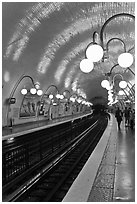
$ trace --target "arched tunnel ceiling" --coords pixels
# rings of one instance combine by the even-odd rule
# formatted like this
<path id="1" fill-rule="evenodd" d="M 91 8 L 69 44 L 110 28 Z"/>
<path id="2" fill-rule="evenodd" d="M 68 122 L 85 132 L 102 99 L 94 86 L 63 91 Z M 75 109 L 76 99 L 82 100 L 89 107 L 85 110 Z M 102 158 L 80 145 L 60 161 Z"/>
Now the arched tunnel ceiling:
<path id="1" fill-rule="evenodd" d="M 34 80 L 35 82 L 39 82 L 43 92 L 49 85 L 53 84 L 56 85 L 61 92 L 66 89 L 72 92 L 77 92 L 81 95 L 86 96 L 88 101 L 94 101 L 94 98 L 98 98 L 103 97 L 106 101 L 107 97 L 107 91 L 100 86 L 100 82 L 105 78 L 104 74 L 110 71 L 111 67 L 116 64 L 118 55 L 123 52 L 123 45 L 117 41 L 112 41 L 109 46 L 109 59 L 104 62 L 96 63 L 93 71 L 88 74 L 85 74 L 80 71 L 79 66 L 80 61 L 85 58 L 85 50 L 88 44 L 93 41 L 93 35 L 94 31 L 100 32 L 102 25 L 112 16 L 119 13 L 128 13 L 134 15 L 135 13 L 135 3 L 131 2 L 59 2 L 43 2 L 39 3 L 27 2 L 4 2 L 2 5 L 2 18 L 3 62 L 3 85 L 5 89 L 5 93 L 9 94 L 15 82 L 21 75 L 26 74 L 30 75 Z M 135 43 L 135 29 L 134 20 L 125 16 L 116 18 L 109 23 L 105 28 L 103 37 L 105 44 L 110 38 L 117 37 L 121 39 L 125 42 L 127 51 L 133 47 Z M 118 66 L 112 71 L 115 73 L 122 73 L 125 80 L 132 82 L 134 81 L 134 76 L 130 71 L 124 72 L 124 70 Z M 135 67 L 134 63 L 130 68 L 134 71 Z M 134 49 L 131 51 L 134 56 Z"/>

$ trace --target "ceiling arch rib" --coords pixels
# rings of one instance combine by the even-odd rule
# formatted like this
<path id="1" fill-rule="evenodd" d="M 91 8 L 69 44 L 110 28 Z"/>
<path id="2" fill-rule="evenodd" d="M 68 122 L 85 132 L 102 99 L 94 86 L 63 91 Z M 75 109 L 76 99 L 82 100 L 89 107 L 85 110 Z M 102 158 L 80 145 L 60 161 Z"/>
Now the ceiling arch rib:
<path id="1" fill-rule="evenodd" d="M 46 31 L 46 26 L 50 21 L 52 34 L 47 32 L 44 39 L 44 33 L 42 36 L 43 43 L 39 55 L 39 59 L 37 62 L 37 66 L 34 67 L 36 75 L 36 80 L 41 80 L 43 77 L 43 84 L 46 88 L 46 84 L 44 81 L 48 80 L 48 73 L 52 73 L 52 77 L 51 77 L 56 85 L 60 85 L 64 83 L 64 87 L 73 90 L 79 89 L 82 92 L 86 94 L 83 89 L 81 81 L 87 80 L 90 77 L 78 71 L 80 60 L 85 57 L 84 51 L 86 47 L 92 40 L 92 35 L 94 31 L 100 32 L 101 27 L 108 18 L 118 13 L 127 12 L 134 15 L 134 3 L 116 2 L 99 2 L 101 3 L 93 2 L 59 2 L 53 3 L 46 2 L 44 3 L 35 3 L 33 7 L 28 8 L 25 12 L 25 17 L 23 17 L 15 27 L 15 31 L 8 43 L 5 56 L 19 63 L 19 59 L 23 57 L 23 53 L 27 51 L 28 47 L 31 46 L 31 39 L 40 32 Z M 103 42 L 106 42 L 113 37 L 118 37 L 125 41 L 128 51 L 134 44 L 134 40 L 135 36 L 132 24 L 129 30 L 128 25 L 126 30 L 120 20 L 122 19 L 116 20 L 107 27 Z M 121 52 L 121 45 L 117 43 L 112 42 L 109 49 L 109 59 L 103 63 L 95 64 L 95 71 L 93 71 L 93 79 L 97 73 L 100 77 L 104 72 L 108 72 L 117 61 L 117 53 Z M 54 18 L 55 22 L 54 23 L 49 20 L 56 16 L 61 16 L 65 18 Z M 125 23 L 129 25 L 129 20 L 125 17 Z M 114 29 L 116 23 L 118 29 Z M 62 29 L 55 29 L 59 26 Z M 114 70 L 115 72 L 124 70 Z M 134 63 L 132 67 L 134 70 Z"/>
<path id="2" fill-rule="evenodd" d="M 64 4 L 63 2 L 57 3 L 36 3 L 32 8 L 27 10 L 26 12 L 26 16 L 20 20 L 17 26 L 16 25 L 16 30 L 12 37 L 8 43 L 7 49 L 6 52 L 6 57 L 9 57 L 12 52 L 14 52 L 13 56 L 14 54 L 13 60 L 17 61 L 19 58 L 24 49 L 27 47 L 27 43 L 29 42 L 29 39 L 32 34 L 32 32 L 36 31 L 36 27 L 37 29 L 41 24 L 41 20 L 44 19 L 49 18 L 50 15 L 54 13 L 53 12 L 57 11 L 61 11 L 60 10 Z"/>
<path id="3" fill-rule="evenodd" d="M 50 65 L 54 59 L 56 55 L 56 52 L 63 46 L 64 46 L 71 41 L 72 36 L 73 38 L 77 38 L 77 35 L 80 34 L 81 34 L 86 31 L 90 31 L 92 29 L 96 29 L 99 23 L 99 19 L 101 19 L 103 18 L 99 18 L 97 22 L 97 17 L 92 14 L 92 17 L 85 17 L 85 19 L 81 18 L 79 19 L 74 23 L 70 26 L 57 35 L 55 37 L 49 45 L 45 47 L 45 51 L 43 55 L 43 58 L 42 56 L 38 66 L 38 70 L 42 72 L 42 73 L 46 73 L 47 70 Z M 128 36 L 123 34 L 124 39 L 128 39 L 126 38 L 130 36 Z M 104 23 L 106 19 L 104 19 L 103 21 Z M 117 35 L 119 38 L 119 33 Z M 102 24 L 102 20 L 101 21 Z M 121 34 L 120 35 L 121 37 Z"/>
<path id="4" fill-rule="evenodd" d="M 46 73 L 47 70 L 54 59 L 56 55 L 56 51 L 57 53 L 61 47 L 64 46 L 71 41 L 71 38 L 77 38 L 77 35 L 81 34 L 87 30 L 87 31 L 91 30 L 92 27 L 93 29 L 93 24 L 91 28 L 91 20 L 94 20 L 93 16 L 92 18 L 88 19 L 80 19 L 57 35 L 55 37 L 50 44 L 46 46 L 45 49 L 43 56 L 42 56 L 40 61 L 38 65 L 38 71 L 44 73 Z"/>
<path id="5" fill-rule="evenodd" d="M 17 32 L 16 33 L 13 37 L 9 43 L 9 44 L 18 39 L 22 34 L 22 37 L 17 44 L 15 43 L 17 50 L 15 51 L 13 59 L 16 60 L 18 59 L 22 52 L 25 47 L 26 47 L 29 40 L 29 36 L 32 32 L 36 31 L 36 29 L 41 23 L 41 19 L 44 19 L 49 18 L 50 15 L 55 12 L 61 10 L 61 8 L 65 8 L 66 9 L 66 4 L 60 3 L 37 3 L 39 4 L 32 7 L 30 14 L 27 10 L 26 15 L 26 17 L 22 19 L 21 20 L 17 28 Z M 85 22 L 85 20 L 84 21 L 84 25 L 85 23 L 88 25 L 88 28 L 92 26 L 93 28 L 95 25 L 96 24 L 101 25 L 105 21 L 108 16 L 102 17 L 101 13 L 98 18 L 96 14 L 94 17 L 94 13 L 97 13 L 97 7 L 99 12 L 101 9 L 101 5 L 96 5 L 91 8 L 90 4 L 88 4 L 88 6 L 84 8 L 75 16 L 73 15 L 76 19 L 77 22 L 79 17 L 81 22 L 83 18 L 90 20 L 89 21 L 89 23 Z M 67 33 L 74 33 L 71 31 L 77 30 L 77 28 L 82 27 L 84 26 L 80 25 L 78 24 L 80 23 L 75 23 L 79 25 L 73 26 L 72 25 L 72 29 L 68 30 L 64 33 L 64 35 L 59 34 L 61 35 L 59 36 L 66 36 Z M 110 6 L 112 10 L 111 13 L 109 15 L 113 13 L 113 14 L 117 11 L 113 11 L 113 9 L 115 9 L 117 5 L 116 3 L 108 5 Z M 90 14 L 92 14 L 92 19 L 89 19 L 89 17 Z M 61 41 L 57 38 L 56 41 L 57 42 Z M 59 47 L 63 45 L 59 43 Z M 51 57 L 52 53 L 50 52 L 49 52 Z M 68 10 L 66 11 L 70 12 L 70 10 Z M 78 30 L 77 32 L 82 32 Z M 66 43 L 66 39 L 64 37 L 65 41 Z M 13 44 L 9 46 L 13 46 Z M 63 39 L 62 37 L 61 42 Z M 80 4 L 81 3 L 77 4 L 80 5 Z M 54 44 L 55 43 L 51 44 L 54 45 Z M 67 4 L 70 5 L 72 4 Z M 49 53 L 44 53 L 47 54 Z M 47 62 L 47 57 L 46 60 Z"/>
<path id="6" fill-rule="evenodd" d="M 65 80 L 64 78 L 64 84 L 65 88 L 70 88 L 74 81 L 75 82 L 78 78 L 78 76 L 81 77 L 79 76 L 84 74 L 82 73 L 81 72 L 79 68 L 79 61 L 83 60 L 82 59 L 82 58 L 78 56 L 77 60 L 76 60 L 71 64 L 67 65 L 70 66 L 69 69 L 68 73 L 67 71 L 65 78 L 64 76 Z"/>
<path id="7" fill-rule="evenodd" d="M 62 78 L 62 76 L 66 70 L 67 68 L 67 66 L 69 63 L 70 62 L 75 58 L 76 58 L 76 56 L 80 55 L 82 51 L 83 52 L 84 51 L 88 43 L 89 44 L 91 40 L 92 39 L 89 39 L 81 43 L 76 47 L 75 47 L 70 50 L 68 51 L 70 52 L 65 53 L 65 56 L 58 66 L 56 71 L 55 74 L 55 78 L 57 82 L 58 83 L 59 83 L 61 78 Z"/>

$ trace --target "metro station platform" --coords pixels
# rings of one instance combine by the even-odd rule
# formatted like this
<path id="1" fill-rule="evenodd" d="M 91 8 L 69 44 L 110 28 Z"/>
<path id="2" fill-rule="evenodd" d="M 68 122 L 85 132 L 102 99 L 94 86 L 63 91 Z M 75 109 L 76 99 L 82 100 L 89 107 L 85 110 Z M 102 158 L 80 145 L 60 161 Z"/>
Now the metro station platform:
<path id="1" fill-rule="evenodd" d="M 100 140 L 92 154 L 75 180 L 64 198 L 61 202 L 135 202 L 135 130 L 131 130 L 131 128 L 124 125 L 124 120 L 122 121 L 120 130 L 118 129 L 116 119 L 112 113 L 109 121 L 108 125 Z M 24 132 L 29 132 L 37 130 L 50 126 L 60 123 L 64 121 L 71 120 L 74 118 L 70 117 L 66 117 L 59 120 L 49 121 L 50 122 L 41 121 L 40 120 L 38 124 L 34 123 L 22 126 L 17 126 L 10 130 L 4 131 L 5 134 L 3 138 L 7 137 L 18 136 Z M 79 115 L 80 116 L 72 116 L 75 117 L 83 117 Z"/>
<path id="2" fill-rule="evenodd" d="M 62 202 L 135 202 L 135 131 L 128 128 L 124 126 L 124 121 L 122 121 L 121 126 L 121 130 L 118 130 L 116 120 L 114 116 L 112 115 L 107 128 L 94 151 L 82 170 L 74 182 Z"/>
<path id="3" fill-rule="evenodd" d="M 34 121 L 26 123 L 14 125 L 12 127 L 8 127 L 6 126 L 2 128 L 2 136 L 17 136 L 21 134 L 21 136 L 24 132 L 24 134 L 27 133 L 41 129 L 48 128 L 46 127 L 51 127 L 55 125 L 75 119 L 84 117 L 91 114 L 92 113 L 89 113 L 85 115 L 81 114 L 67 115 L 63 117 L 52 119 L 54 120 L 46 120 L 46 119 Z"/>

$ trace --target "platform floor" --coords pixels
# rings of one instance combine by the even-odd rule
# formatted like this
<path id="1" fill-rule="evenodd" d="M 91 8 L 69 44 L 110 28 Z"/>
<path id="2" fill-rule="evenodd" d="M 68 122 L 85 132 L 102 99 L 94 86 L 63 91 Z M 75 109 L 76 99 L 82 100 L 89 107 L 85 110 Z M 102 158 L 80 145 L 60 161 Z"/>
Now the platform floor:
<path id="1" fill-rule="evenodd" d="M 130 129 L 130 127 L 125 127 L 124 121 L 122 121 L 120 130 L 118 129 L 115 117 L 112 115 L 107 129 L 103 135 L 100 142 L 99 146 L 95 152 L 88 161 L 80 173 L 76 180 L 75 180 L 67 194 L 63 200 L 63 202 L 135 202 L 135 131 Z"/>

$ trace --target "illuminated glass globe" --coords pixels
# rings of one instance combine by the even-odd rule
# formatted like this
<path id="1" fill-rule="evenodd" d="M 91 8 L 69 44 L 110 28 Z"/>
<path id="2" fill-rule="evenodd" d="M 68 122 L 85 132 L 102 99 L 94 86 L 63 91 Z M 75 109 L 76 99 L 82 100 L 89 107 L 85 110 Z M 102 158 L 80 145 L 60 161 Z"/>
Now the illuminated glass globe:
<path id="1" fill-rule="evenodd" d="M 36 95 L 36 91 L 37 92 L 35 88 L 31 88 L 30 91 L 30 93 L 34 95 L 35 93 Z"/>
<path id="2" fill-rule="evenodd" d="M 21 91 L 22 96 L 23 95 L 26 95 L 27 93 L 27 89 L 23 88 Z"/>
<path id="3" fill-rule="evenodd" d="M 126 68 L 130 67 L 133 63 L 133 56 L 129 53 L 123 53 L 119 55 L 118 59 L 118 63 L 122 68 Z"/>
<path id="4" fill-rule="evenodd" d="M 60 99 L 64 99 L 64 97 L 61 93 L 60 98 Z"/>
<path id="5" fill-rule="evenodd" d="M 70 96 L 70 101 L 75 102 L 75 98 L 71 97 Z"/>
<path id="6" fill-rule="evenodd" d="M 93 69 L 94 65 L 92 61 L 88 59 L 83 59 L 80 63 L 80 68 L 82 72 L 87 73 L 91 72 Z"/>
<path id="7" fill-rule="evenodd" d="M 103 49 L 100 45 L 96 44 L 95 44 L 88 46 L 88 47 L 86 51 L 86 57 L 94 62 L 97 62 L 101 60 L 103 56 L 104 52 L 103 53 Z"/>
<path id="8" fill-rule="evenodd" d="M 53 99 L 53 95 L 51 93 L 49 96 L 50 99 Z"/>
<path id="9" fill-rule="evenodd" d="M 35 88 L 38 89 L 40 89 L 40 83 L 38 82 L 35 83 Z"/>
<path id="10" fill-rule="evenodd" d="M 127 86 L 127 82 L 125 81 L 120 81 L 119 86 L 120 88 L 125 89 Z"/>
<path id="11" fill-rule="evenodd" d="M 41 96 L 43 93 L 43 91 L 42 90 L 38 90 L 37 93 L 37 95 Z"/>
<path id="12" fill-rule="evenodd" d="M 56 98 L 59 99 L 60 99 L 60 94 L 56 94 Z"/>
<path id="13" fill-rule="evenodd" d="M 101 85 L 103 88 L 110 87 L 109 81 L 107 80 L 103 80 L 101 83 Z"/>
<path id="14" fill-rule="evenodd" d="M 111 86 L 109 85 L 108 84 L 105 88 L 108 90 L 111 90 Z"/>
<path id="15" fill-rule="evenodd" d="M 118 94 L 121 95 L 125 95 L 124 91 L 122 90 L 120 90 Z"/>
<path id="16" fill-rule="evenodd" d="M 77 99 L 77 102 L 80 103 L 83 101 L 81 99 Z"/>

